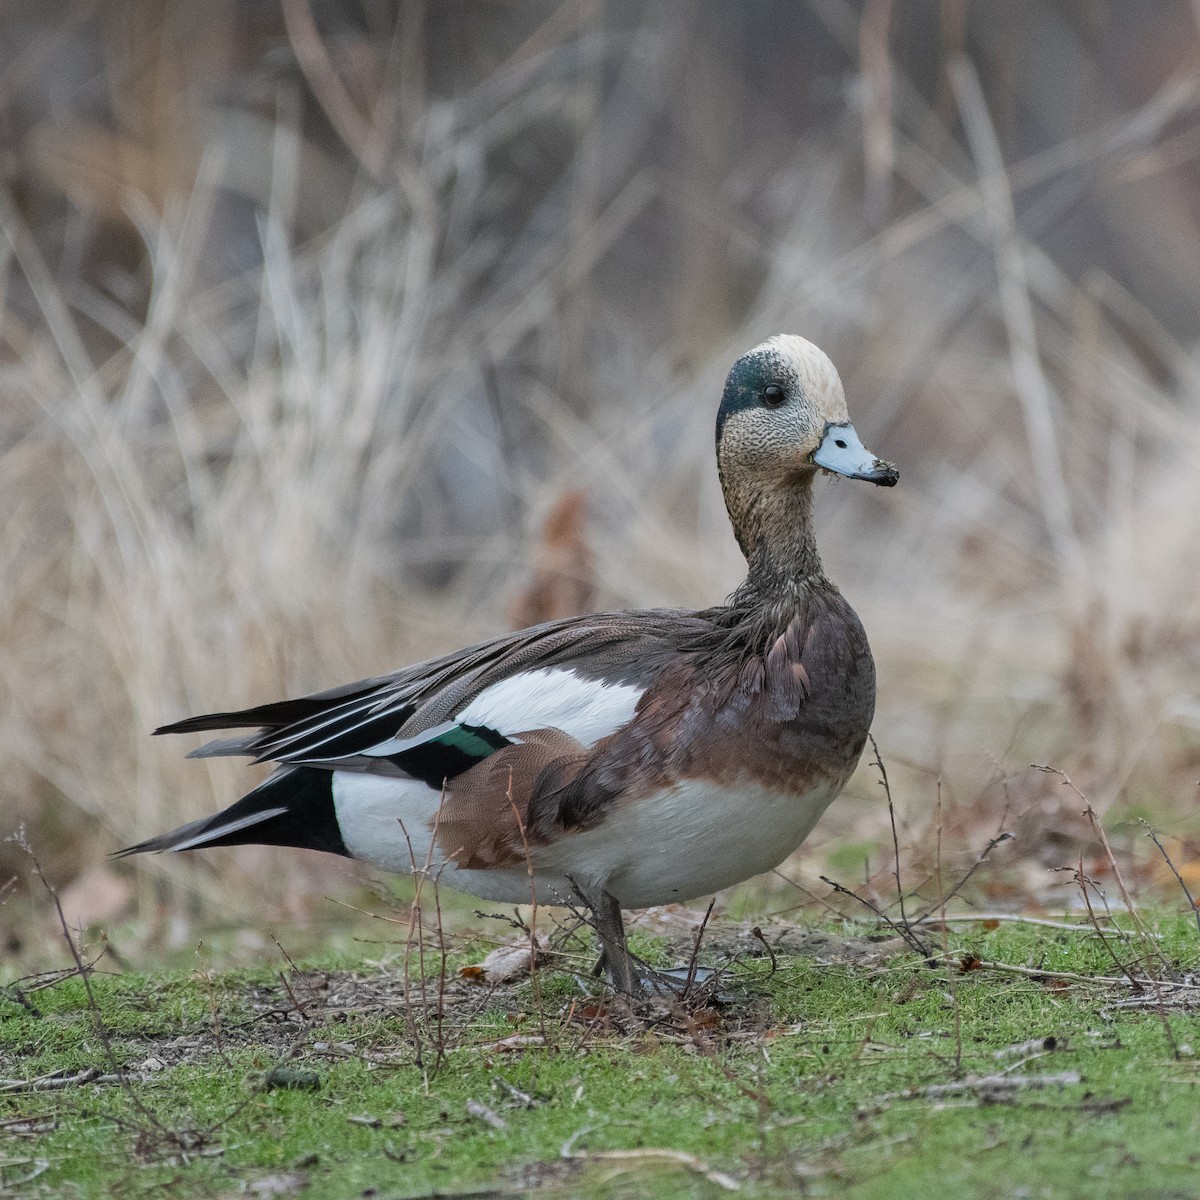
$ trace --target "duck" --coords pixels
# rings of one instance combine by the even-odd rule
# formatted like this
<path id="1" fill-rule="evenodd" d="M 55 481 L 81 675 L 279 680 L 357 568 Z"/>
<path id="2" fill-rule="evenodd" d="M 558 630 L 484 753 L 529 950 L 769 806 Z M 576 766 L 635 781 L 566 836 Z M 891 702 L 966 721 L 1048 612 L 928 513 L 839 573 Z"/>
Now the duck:
<path id="1" fill-rule="evenodd" d="M 549 621 L 370 679 L 257 707 L 190 717 L 156 729 L 156 734 L 252 730 L 205 743 L 188 757 L 244 756 L 276 767 L 266 780 L 224 810 L 117 852 L 122 855 L 256 844 L 313 849 L 358 859 L 386 872 L 429 875 L 445 885 L 494 902 L 572 905 L 589 911 L 611 987 L 628 997 L 642 994 L 643 977 L 627 949 L 622 911 L 704 897 L 772 869 L 798 848 L 848 781 L 862 753 L 874 715 L 877 672 L 860 618 L 821 568 L 812 519 L 814 480 L 824 472 L 887 487 L 897 484 L 898 470 L 865 449 L 850 419 L 839 373 L 823 350 L 798 335 L 775 335 L 741 356 L 728 372 L 714 426 L 717 472 L 734 534 L 747 563 L 746 577 L 724 604 L 697 610 L 670 608 L 611 611 Z"/>

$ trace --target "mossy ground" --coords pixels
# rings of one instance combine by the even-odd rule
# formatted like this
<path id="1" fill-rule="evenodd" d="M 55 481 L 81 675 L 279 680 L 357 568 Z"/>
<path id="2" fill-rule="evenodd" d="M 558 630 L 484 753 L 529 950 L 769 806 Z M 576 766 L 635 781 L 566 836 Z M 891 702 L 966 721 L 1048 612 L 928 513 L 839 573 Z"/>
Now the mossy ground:
<path id="1" fill-rule="evenodd" d="M 788 950 L 788 937 L 767 929 L 778 958 L 744 957 L 727 976 L 719 1007 L 629 1012 L 620 1004 L 586 996 L 572 974 L 551 970 L 488 990 L 458 979 L 451 959 L 441 1021 L 436 1018 L 437 979 L 427 985 L 427 1007 L 406 1008 L 403 954 L 368 963 L 313 961 L 272 970 L 93 975 L 94 1008 L 78 976 L 18 997 L 10 986 L 0 996 L 0 1144 L 0 1195 L 137 1196 L 165 1186 L 176 1196 L 308 1194 L 321 1197 L 525 1194 L 552 1196 L 715 1196 L 736 1189 L 746 1196 L 1193 1196 L 1200 1190 L 1200 1004 L 1189 1010 L 1186 989 L 1158 996 L 1126 987 L 974 969 L 931 967 L 913 952 L 866 949 L 826 963 Z M 1115 974 L 1113 956 L 1093 931 L 1007 925 L 945 934 L 955 958 L 1077 974 Z M 1157 923 L 1160 977 L 1184 978 L 1199 954 L 1194 923 L 1165 917 Z M 113 1075 L 119 1065 L 128 1082 L 77 1082 L 48 1091 L 12 1086 L 56 1073 Z M 1112 948 L 1127 959 L 1149 944 L 1118 940 Z M 671 950 L 642 937 L 641 949 L 667 957 Z M 1026 1084 L 978 1083 L 999 1073 Z M 719 925 L 708 957 L 721 957 Z"/>

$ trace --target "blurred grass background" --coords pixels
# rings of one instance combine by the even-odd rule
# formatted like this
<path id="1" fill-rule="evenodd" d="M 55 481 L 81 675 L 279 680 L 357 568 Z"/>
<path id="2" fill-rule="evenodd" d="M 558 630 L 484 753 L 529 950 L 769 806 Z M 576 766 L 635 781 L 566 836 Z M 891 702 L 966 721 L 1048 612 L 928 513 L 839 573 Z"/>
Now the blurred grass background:
<path id="1" fill-rule="evenodd" d="M 189 713 L 247 705 L 384 671 L 531 619 L 582 607 L 713 603 L 735 587 L 742 569 L 716 486 L 711 425 L 728 363 L 771 332 L 801 332 L 827 349 L 840 369 L 863 442 L 902 467 L 894 492 L 822 483 L 819 521 L 825 565 L 864 618 L 880 669 L 876 735 L 889 768 L 910 880 L 969 864 L 998 829 L 1013 830 L 982 893 L 992 903 L 1048 902 L 1068 890 L 1054 871 L 1093 850 L 1078 800 L 1030 762 L 1061 766 L 1114 825 L 1146 813 L 1164 830 L 1185 873 L 1200 859 L 1200 10 L 1194 2 L 722 0 L 400 0 L 2 0 L 0 21 L 0 834 L 23 828 L 55 882 L 97 892 L 104 853 L 232 801 L 256 776 L 228 761 L 183 762 L 183 740 L 150 740 L 149 729 Z M 319 897 L 354 884 L 351 865 L 296 853 L 254 849 L 123 863 L 119 905 L 148 913 L 305 916 Z M 892 843 L 875 771 L 865 765 L 788 874 L 835 870 L 886 893 Z M 0 843 L 0 886 L 24 887 L 30 868 L 17 843 Z"/>

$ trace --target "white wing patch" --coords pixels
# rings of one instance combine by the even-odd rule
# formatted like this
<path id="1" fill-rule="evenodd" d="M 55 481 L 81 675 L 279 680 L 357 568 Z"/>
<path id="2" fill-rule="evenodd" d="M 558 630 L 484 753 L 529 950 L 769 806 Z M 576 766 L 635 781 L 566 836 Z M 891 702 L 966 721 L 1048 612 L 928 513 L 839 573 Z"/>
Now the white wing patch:
<path id="1" fill-rule="evenodd" d="M 584 678 L 567 669 L 544 668 L 514 675 L 488 687 L 456 715 L 456 723 L 490 728 L 505 736 L 540 728 L 558 728 L 588 747 L 630 722 L 644 689 L 635 685 L 610 684 Z"/>
<path id="2" fill-rule="evenodd" d="M 394 737 L 355 753 L 370 757 L 395 756 L 441 737 L 461 725 L 486 727 L 518 742 L 517 733 L 546 727 L 560 729 L 588 748 L 632 719 L 643 688 L 588 680 L 562 668 L 544 668 L 513 676 L 485 689 L 454 717 L 410 737 Z"/>

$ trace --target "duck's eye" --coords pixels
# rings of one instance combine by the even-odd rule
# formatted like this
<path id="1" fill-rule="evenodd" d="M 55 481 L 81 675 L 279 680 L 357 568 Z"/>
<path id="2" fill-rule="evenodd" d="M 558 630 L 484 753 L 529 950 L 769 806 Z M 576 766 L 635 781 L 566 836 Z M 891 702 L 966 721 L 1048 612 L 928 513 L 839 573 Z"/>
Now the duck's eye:
<path id="1" fill-rule="evenodd" d="M 777 385 L 769 385 L 763 390 L 762 397 L 765 404 L 770 407 L 776 407 L 782 404 L 786 398 L 785 393 L 783 388 Z"/>
<path id="2" fill-rule="evenodd" d="M 843 449 L 847 448 L 847 442 L 843 439 L 835 439 L 835 445 L 839 448 Z"/>

